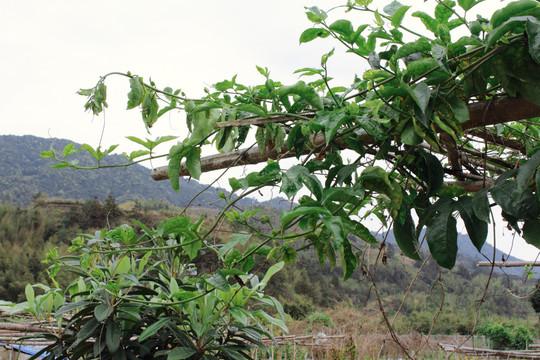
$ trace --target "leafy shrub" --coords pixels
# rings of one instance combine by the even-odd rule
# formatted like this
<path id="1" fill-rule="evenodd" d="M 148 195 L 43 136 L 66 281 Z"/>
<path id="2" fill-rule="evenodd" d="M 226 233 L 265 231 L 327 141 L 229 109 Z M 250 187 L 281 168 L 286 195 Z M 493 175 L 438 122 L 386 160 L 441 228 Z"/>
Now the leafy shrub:
<path id="1" fill-rule="evenodd" d="M 314 306 L 309 303 L 296 301 L 298 302 L 290 303 L 286 303 L 283 305 L 284 309 L 284 312 L 290 315 L 293 319 L 297 320 L 304 319 L 307 315 L 313 311 L 313 307 Z"/>
<path id="2" fill-rule="evenodd" d="M 330 316 L 324 312 L 318 311 L 317 311 L 310 314 L 306 317 L 306 319 L 311 325 L 316 324 L 321 325 L 327 327 L 334 327 L 334 323 Z"/>
<path id="3" fill-rule="evenodd" d="M 521 350 L 526 349 L 528 344 L 532 342 L 532 338 L 530 332 L 522 326 L 516 327 L 509 325 L 494 323 L 485 323 L 478 329 L 478 334 L 486 336 L 491 342 L 491 347 L 494 349 L 510 349 Z"/>
<path id="4" fill-rule="evenodd" d="M 149 358 L 158 359 L 213 358 L 240 359 L 249 358 L 249 351 L 255 345 L 267 350 L 261 342 L 262 336 L 271 336 L 264 326 L 273 324 L 285 329 L 283 308 L 276 300 L 262 292 L 272 275 L 284 267 L 282 262 L 272 265 L 261 280 L 255 273 L 249 273 L 253 266 L 242 261 L 240 251 L 231 246 L 227 249 L 217 249 L 203 242 L 198 234 L 203 218 L 195 223 L 188 217 L 176 217 L 162 222 L 155 231 L 139 223 L 142 233 L 136 233 L 133 228 L 125 225 L 109 231 L 105 229 L 93 235 L 83 235 L 74 240 L 72 248 L 76 255 L 60 257 L 54 249 L 47 256 L 52 283 L 59 270 L 67 270 L 79 275 L 67 288 L 50 288 L 41 284 L 26 286 L 26 302 L 13 307 L 13 311 L 26 311 L 44 319 L 57 318 L 59 328 L 55 334 L 43 334 L 52 344 L 42 350 L 49 353 L 47 359 L 74 359 L 83 358 L 118 359 Z M 224 266 L 210 274 L 200 274 L 194 263 L 204 249 L 217 252 Z M 282 319 L 274 318 L 263 310 L 270 308 L 275 309 Z M 44 295 L 35 296 L 34 288 L 45 290 Z M 68 323 L 61 321 L 63 313 L 71 315 Z M 231 261 L 228 249 L 236 257 Z"/>

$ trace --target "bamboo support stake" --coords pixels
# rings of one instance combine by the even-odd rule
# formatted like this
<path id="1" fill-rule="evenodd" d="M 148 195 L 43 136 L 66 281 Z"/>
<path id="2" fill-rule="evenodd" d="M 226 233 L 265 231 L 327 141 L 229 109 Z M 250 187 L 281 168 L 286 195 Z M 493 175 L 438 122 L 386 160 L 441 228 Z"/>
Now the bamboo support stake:
<path id="1" fill-rule="evenodd" d="M 493 266 L 500 267 L 517 267 L 534 266 L 532 267 L 540 266 L 540 262 L 520 261 L 509 261 L 501 262 L 503 261 L 495 262 L 486 261 L 482 261 L 477 263 L 478 268 L 479 267 L 489 267 Z"/>

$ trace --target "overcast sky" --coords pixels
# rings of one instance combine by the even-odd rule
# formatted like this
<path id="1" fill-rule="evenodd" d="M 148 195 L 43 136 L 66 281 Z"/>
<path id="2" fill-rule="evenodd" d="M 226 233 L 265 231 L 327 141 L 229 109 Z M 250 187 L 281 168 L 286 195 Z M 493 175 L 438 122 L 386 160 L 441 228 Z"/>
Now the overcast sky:
<path id="1" fill-rule="evenodd" d="M 120 151 L 130 151 L 135 149 L 124 136 L 153 137 L 172 134 L 184 138 L 184 114 L 170 114 L 148 135 L 144 129 L 139 110 L 125 111 L 128 87 L 126 79 L 117 78 L 107 82 L 109 93 L 109 108 L 104 115 L 94 118 L 83 110 L 85 99 L 75 93 L 80 88 L 92 88 L 101 75 L 114 71 L 131 72 L 154 80 L 159 88 L 169 86 L 182 89 L 191 97 L 201 96 L 203 87 L 239 74 L 237 80 L 245 84 L 261 83 L 262 79 L 254 65 L 270 68 L 272 79 L 288 83 L 297 81 L 298 77 L 292 74 L 295 69 L 319 65 L 321 55 L 338 45 L 320 40 L 299 46 L 298 39 L 303 30 L 311 26 L 304 13 L 304 6 L 317 6 L 327 9 L 347 2 L 333 0 L 275 0 L 271 1 L 243 0 L 171 1 L 109 0 L 76 1 L 70 0 L 0 1 L 0 44 L 1 54 L 0 117 L 1 121 L 0 134 L 31 135 L 50 138 L 64 138 L 97 146 L 101 138 L 104 146 L 121 143 Z M 334 84 L 349 85 L 356 73 L 361 74 L 366 66 L 357 57 L 340 55 L 339 48 L 329 67 Z M 526 259 L 534 259 L 538 251 L 525 245 L 518 235 L 511 254 Z M 498 243 L 506 252 L 512 245 L 512 235 L 501 222 L 498 226 Z M 498 0 L 487 0 L 480 9 L 486 17 L 501 4 Z M 366 14 L 354 14 L 356 24 L 373 22 Z M 375 0 L 376 7 L 381 8 L 391 1 Z M 413 25 L 419 20 L 409 16 L 404 19 Z M 337 20 L 343 13 L 338 10 L 332 13 Z M 414 1 L 401 1 L 410 5 Z"/>

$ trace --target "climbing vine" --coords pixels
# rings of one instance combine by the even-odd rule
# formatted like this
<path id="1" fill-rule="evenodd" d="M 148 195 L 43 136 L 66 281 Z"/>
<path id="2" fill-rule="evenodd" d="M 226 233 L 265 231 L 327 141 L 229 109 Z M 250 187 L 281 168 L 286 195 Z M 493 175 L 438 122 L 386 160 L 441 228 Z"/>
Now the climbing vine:
<path id="1" fill-rule="evenodd" d="M 56 167 L 83 168 L 70 158 L 78 151 L 88 151 L 96 160 L 96 167 L 125 166 L 167 155 L 168 167 L 153 171 L 154 179 L 169 179 L 172 188 L 180 192 L 179 175 L 200 179 L 203 172 L 265 162 L 265 168 L 241 178 L 229 177 L 230 193 L 222 195 L 225 205 L 216 222 L 205 227 L 190 229 L 196 249 L 187 254 L 190 262 L 203 248 L 216 253 L 222 269 L 198 285 L 185 285 L 194 296 L 208 301 L 211 292 L 224 291 L 237 276 L 242 289 L 253 276 L 253 255 L 263 255 L 264 261 L 293 262 L 299 249 L 314 247 L 321 263 L 340 264 L 346 281 L 359 265 L 357 238 L 372 245 L 378 243 L 363 221 L 374 214 L 384 226 L 392 228 L 402 254 L 421 262 L 420 244 L 424 234 L 431 255 L 440 266 L 451 269 L 455 264 L 458 247 L 457 217 L 461 218 L 474 246 L 480 251 L 486 240 L 492 211 L 501 208 L 504 220 L 529 243 L 540 248 L 540 150 L 540 91 L 540 6 L 536 0 L 521 0 L 507 3 L 488 19 L 481 15 L 473 17 L 469 13 L 482 0 L 437 0 L 432 15 L 395 1 L 377 10 L 369 0 L 355 0 L 327 12 L 317 7 L 306 7 L 306 15 L 313 25 L 299 36 L 300 44 L 332 37 L 339 46 L 322 55 L 319 67 L 297 69 L 300 80 L 294 84 L 284 84 L 272 78 L 268 68 L 257 67 L 263 82 L 252 87 L 237 82 L 236 77 L 215 83 L 201 98 L 192 99 L 180 89 L 164 88 L 135 74 L 114 72 L 101 77 L 96 85 L 78 92 L 87 98 L 85 109 L 99 116 L 107 107 L 107 79 L 122 76 L 129 82 L 127 109 L 139 109 L 148 132 L 167 111 L 185 111 L 188 135 L 173 134 L 152 140 L 127 137 L 142 148 L 125 155 L 126 163 L 103 166 L 102 159 L 116 149 L 116 144 L 105 149 L 84 144 L 80 150 L 69 144 L 61 154 L 49 149 L 41 156 L 57 159 Z M 281 211 L 279 222 L 262 217 L 272 230 L 262 231 L 248 221 L 257 211 L 237 211 L 235 202 L 265 187 L 275 187 L 293 203 L 291 209 Z M 349 86 L 330 86 L 332 55 L 341 50 L 363 59 L 369 68 L 360 76 L 353 75 Z M 219 223 L 224 220 L 242 224 L 246 230 L 235 234 L 221 247 L 209 242 Z M 357 25 L 348 20 L 356 12 L 372 13 L 373 23 Z M 121 299 L 147 295 L 136 292 L 115 292 L 105 287 L 103 294 Z M 160 143 L 176 141 L 167 154 L 156 154 L 153 149 Z M 136 261 L 127 247 L 114 261 Z M 216 148 L 220 155 L 202 156 L 208 144 Z M 281 159 L 297 157 L 296 165 L 285 168 Z M 426 29 L 417 31 L 407 23 L 419 20 Z M 216 312 L 231 311 L 225 300 Z M 244 315 L 231 313 L 237 322 Z M 250 238 L 258 241 L 244 248 Z M 191 353 L 172 358 L 188 358 Z"/>

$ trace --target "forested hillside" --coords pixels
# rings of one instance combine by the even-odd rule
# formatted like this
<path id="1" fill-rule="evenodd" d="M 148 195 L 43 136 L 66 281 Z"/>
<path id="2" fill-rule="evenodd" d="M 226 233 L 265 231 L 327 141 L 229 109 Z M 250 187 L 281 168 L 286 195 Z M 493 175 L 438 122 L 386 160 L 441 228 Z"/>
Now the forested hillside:
<path id="1" fill-rule="evenodd" d="M 191 200 L 194 194 L 198 193 L 206 187 L 195 180 L 180 179 L 180 189 L 179 193 L 172 190 L 168 182 L 155 182 L 150 176 L 150 169 L 139 165 L 135 165 L 125 168 L 101 169 L 93 171 L 82 171 L 69 168 L 59 170 L 50 167 L 56 163 L 52 160 L 40 158 L 40 153 L 52 147 L 59 152 L 72 141 L 61 139 L 46 139 L 28 135 L 24 136 L 0 135 L 0 160 L 2 164 L 0 168 L 0 202 L 23 206 L 30 204 L 34 196 L 40 193 L 52 198 L 83 200 L 96 197 L 102 201 L 111 194 L 119 203 L 128 201 L 150 199 L 157 201 L 165 201 L 178 206 L 184 206 Z M 217 200 L 220 189 L 212 188 L 200 195 L 194 204 L 210 204 Z M 89 154 L 81 153 L 73 157 L 79 159 L 81 164 L 94 164 Z M 114 155 L 109 161 L 116 161 L 120 156 Z M 249 205 L 252 201 L 244 200 L 243 205 Z M 80 148 L 80 144 L 75 144 L 75 148 Z"/>

